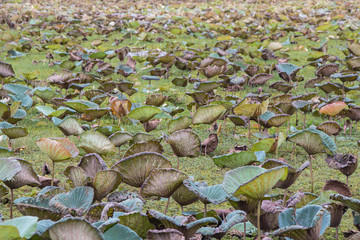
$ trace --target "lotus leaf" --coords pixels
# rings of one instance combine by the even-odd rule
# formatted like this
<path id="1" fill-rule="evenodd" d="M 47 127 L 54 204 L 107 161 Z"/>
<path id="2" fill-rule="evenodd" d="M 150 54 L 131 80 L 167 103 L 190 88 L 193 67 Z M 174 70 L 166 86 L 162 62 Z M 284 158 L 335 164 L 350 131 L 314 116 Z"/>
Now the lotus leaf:
<path id="1" fill-rule="evenodd" d="M 206 105 L 208 106 L 203 106 L 198 108 L 195 113 L 193 117 L 192 122 L 194 125 L 199 124 L 211 124 L 215 122 L 226 110 L 226 109 L 224 106 L 220 105 Z"/>
<path id="2" fill-rule="evenodd" d="M 149 210 L 147 213 L 148 216 L 150 221 L 151 222 L 156 225 L 161 225 L 167 228 L 175 229 L 183 233 L 185 237 L 185 240 L 187 240 L 191 238 L 196 232 L 196 231 L 202 227 L 212 224 L 216 224 L 219 222 L 214 218 L 210 217 L 201 219 L 190 223 L 187 223 L 187 218 L 182 216 L 176 217 L 170 217 L 163 214 L 157 211 L 153 210 Z"/>
<path id="3" fill-rule="evenodd" d="M 90 207 L 93 201 L 94 197 L 94 190 L 90 187 L 77 187 L 67 193 L 62 193 L 55 196 L 50 200 L 49 205 L 49 206 L 53 207 L 57 209 L 63 214 L 76 214 L 74 215 L 80 216 L 84 215 Z"/>
<path id="4" fill-rule="evenodd" d="M 0 224 L 0 235 L 1 239 L 24 239 L 22 238 L 29 239 L 36 231 L 38 217 L 27 216 L 22 216 L 24 217 L 20 217 L 2 222 Z"/>
<path id="5" fill-rule="evenodd" d="M 162 155 L 157 153 L 151 152 L 145 152 L 133 155 L 132 155 L 117 162 L 117 163 L 111 168 L 120 172 L 123 176 L 123 181 L 128 184 L 135 187 L 141 187 L 152 170 L 158 168 L 171 168 L 171 164 L 169 160 L 168 160 Z"/>
<path id="6" fill-rule="evenodd" d="M 284 166 L 273 168 L 268 170 L 260 167 L 252 166 L 246 166 L 237 168 L 226 173 L 224 178 L 223 185 L 224 191 L 238 199 L 242 195 L 252 199 L 260 199 L 272 189 L 276 185 L 279 180 L 285 180 L 287 176 L 288 172 L 288 168 Z"/>
<path id="7" fill-rule="evenodd" d="M 177 170 L 173 169 L 153 169 L 148 177 L 143 184 L 141 188 L 141 196 L 157 196 L 161 197 L 168 198 L 181 186 L 183 181 L 187 178 L 187 175 Z"/>
<path id="8" fill-rule="evenodd" d="M 134 109 L 127 115 L 129 118 L 138 120 L 142 122 L 146 122 L 150 120 L 156 115 L 160 113 L 161 113 L 161 109 L 158 108 L 154 106 L 143 106 Z"/>
<path id="9" fill-rule="evenodd" d="M 44 236 L 48 236 L 51 240 L 83 239 L 94 240 L 105 240 L 104 235 L 95 227 L 85 220 L 80 218 L 76 218 L 70 217 L 71 218 L 66 218 L 59 221 L 55 223 L 45 231 Z"/>
<path id="10" fill-rule="evenodd" d="M 201 142 L 199 138 L 196 133 L 195 133 L 190 130 L 180 130 L 171 134 L 166 140 L 167 143 L 169 143 L 172 149 L 176 156 L 181 157 L 196 157 L 200 155 L 200 148 Z"/>
<path id="11" fill-rule="evenodd" d="M 85 152 L 90 153 L 96 153 L 100 155 L 111 155 L 115 153 L 115 145 L 103 134 L 97 131 L 87 131 L 86 133 L 81 136 L 79 147 L 83 149 Z"/>
<path id="12" fill-rule="evenodd" d="M 123 157 L 124 158 L 129 157 L 129 156 L 143 152 L 155 152 L 160 154 L 164 153 L 162 152 L 164 151 L 162 146 L 158 141 L 154 140 L 150 140 L 150 141 L 143 142 L 139 142 L 132 145 L 131 145 L 125 153 Z"/>
<path id="13" fill-rule="evenodd" d="M 325 209 L 320 206 L 316 205 L 309 205 L 296 210 L 294 214 L 294 209 L 288 209 L 283 212 L 279 214 L 279 225 L 280 229 L 272 233 L 275 236 L 284 236 L 289 237 L 295 240 L 313 239 L 317 239 L 324 233 L 326 229 L 330 224 L 330 214 Z"/>
<path id="14" fill-rule="evenodd" d="M 333 154 L 335 153 L 336 149 L 337 148 L 335 143 L 331 138 L 331 137 L 321 131 L 313 129 L 304 129 L 306 130 L 299 131 L 289 136 L 288 135 L 287 141 L 288 140 L 295 143 L 299 145 L 310 155 L 312 155 L 323 152 L 329 152 Z"/>
<path id="15" fill-rule="evenodd" d="M 247 151 L 243 151 L 241 152 L 236 152 L 229 154 L 218 156 L 212 158 L 215 164 L 220 167 L 223 168 L 228 168 L 233 169 L 239 167 L 245 166 L 246 165 L 250 165 L 258 161 L 257 158 L 256 154 L 253 152 Z"/>

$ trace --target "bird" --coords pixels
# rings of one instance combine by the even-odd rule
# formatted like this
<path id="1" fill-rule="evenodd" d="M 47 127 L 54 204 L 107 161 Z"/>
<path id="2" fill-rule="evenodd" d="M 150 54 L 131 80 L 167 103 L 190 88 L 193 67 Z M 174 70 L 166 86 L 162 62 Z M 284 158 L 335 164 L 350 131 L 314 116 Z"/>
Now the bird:
<path id="1" fill-rule="evenodd" d="M 42 172 L 41 170 L 43 176 L 48 175 L 52 174 L 51 173 L 51 172 L 50 168 L 48 164 L 44 164 L 42 168 Z"/>
<path id="2" fill-rule="evenodd" d="M 147 122 L 144 122 L 143 125 L 146 132 L 149 132 L 157 128 L 160 123 L 163 120 L 161 119 L 154 119 Z"/>
<path id="3" fill-rule="evenodd" d="M 205 154 L 203 155 L 206 155 L 213 152 L 216 148 L 218 144 L 218 137 L 216 133 L 211 133 L 207 139 L 203 141 L 203 143 L 201 145 L 201 152 Z"/>

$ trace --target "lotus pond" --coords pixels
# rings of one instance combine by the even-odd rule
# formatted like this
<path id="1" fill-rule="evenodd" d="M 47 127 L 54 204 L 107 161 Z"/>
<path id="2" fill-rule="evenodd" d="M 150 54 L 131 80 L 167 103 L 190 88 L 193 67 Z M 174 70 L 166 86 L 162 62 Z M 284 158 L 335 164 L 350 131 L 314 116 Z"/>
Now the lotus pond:
<path id="1" fill-rule="evenodd" d="M 335 239 L 360 239 L 360 205 L 358 160 L 360 107 L 359 93 L 360 49 L 359 35 L 360 13 L 357 1 L 170 1 L 120 1 L 2 0 L 0 6 L 0 239 L 106 239 L 292 239 L 296 240 Z"/>

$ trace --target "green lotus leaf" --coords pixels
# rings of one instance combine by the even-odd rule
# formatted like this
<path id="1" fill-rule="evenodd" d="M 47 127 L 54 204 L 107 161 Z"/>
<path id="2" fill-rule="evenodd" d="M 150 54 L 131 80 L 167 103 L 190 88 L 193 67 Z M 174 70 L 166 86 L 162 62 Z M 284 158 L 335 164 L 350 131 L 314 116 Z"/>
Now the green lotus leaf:
<path id="1" fill-rule="evenodd" d="M 11 158 L 9 159 L 17 161 L 21 165 L 21 170 L 14 176 L 9 180 L 5 181 L 3 183 L 11 189 L 16 189 L 26 185 L 33 186 L 38 186 L 41 184 L 37 175 L 34 171 L 30 162 L 24 160 L 19 158 Z M 16 166 L 13 167 L 17 167 L 17 164 Z"/>
<path id="2" fill-rule="evenodd" d="M 9 107 L 9 116 L 8 114 L 7 118 L 10 118 L 14 116 L 14 115 L 18 110 L 21 105 L 21 102 L 17 101 L 13 101 Z"/>
<path id="3" fill-rule="evenodd" d="M 6 195 L 8 194 L 8 190 L 5 186 L 1 185 L 0 186 L 0 199 Z M 1 162 L 1 158 L 0 160 Z"/>
<path id="4" fill-rule="evenodd" d="M 278 236 L 289 237 L 295 240 L 312 239 L 318 239 L 324 233 L 326 229 L 330 224 L 330 214 L 323 207 L 316 205 L 308 205 L 296 210 L 294 214 L 294 209 L 288 209 L 279 214 L 279 229 L 272 233 L 273 236 Z"/>
<path id="5" fill-rule="evenodd" d="M 198 197 L 193 191 L 190 191 L 183 183 L 172 195 L 171 197 L 181 206 L 185 206 L 193 203 L 200 199 Z M 195 179 L 191 176 L 190 175 L 189 180 L 192 181 L 195 186 L 199 187 L 203 187 L 207 186 L 206 182 L 193 182 L 194 180 Z"/>
<path id="6" fill-rule="evenodd" d="M 152 135 L 147 133 L 143 133 L 139 132 L 141 133 L 137 133 L 133 135 L 133 140 L 130 141 L 130 143 L 131 145 L 139 142 L 144 142 L 149 141 L 154 139 L 156 138 Z"/>
<path id="7" fill-rule="evenodd" d="M 228 115 L 227 117 L 237 126 L 245 126 L 243 127 L 247 126 L 247 121 L 244 117 L 232 115 Z"/>
<path id="8" fill-rule="evenodd" d="M 157 211 L 153 210 L 149 210 L 147 213 L 148 216 L 150 221 L 151 222 L 156 225 L 160 225 L 164 226 L 165 229 L 169 228 L 178 230 L 179 231 L 185 236 L 185 239 L 190 239 L 197 231 L 200 228 L 208 225 L 217 224 L 218 222 L 215 218 L 211 217 L 203 218 L 199 220 L 197 220 L 186 225 L 187 219 L 188 221 L 187 217 L 182 216 L 172 217 L 167 216 Z"/>
<path id="9" fill-rule="evenodd" d="M 286 114 L 278 114 L 274 116 L 273 116 L 267 120 L 266 125 L 268 127 L 279 127 L 289 120 L 291 116 L 292 115 Z"/>
<path id="10" fill-rule="evenodd" d="M 203 106 L 198 108 L 195 113 L 193 117 L 192 122 L 194 125 L 201 124 L 211 124 L 215 122 L 226 110 L 226 109 L 224 106 L 220 105 L 210 105 L 206 106 Z"/>
<path id="11" fill-rule="evenodd" d="M 167 113 L 171 115 L 172 117 L 176 115 L 177 114 L 182 113 L 184 110 L 184 108 L 177 107 L 171 106 L 165 106 L 167 107 L 162 107 L 162 110 Z"/>
<path id="12" fill-rule="evenodd" d="M 178 77 L 176 78 L 174 78 L 171 82 L 176 86 L 182 87 L 186 87 L 188 83 L 188 80 L 186 78 Z"/>
<path id="13" fill-rule="evenodd" d="M 40 98 L 43 102 L 48 103 L 50 103 L 52 99 L 56 97 L 60 97 L 61 96 L 50 88 L 48 87 L 37 87 L 32 90 L 32 94 Z"/>
<path id="14" fill-rule="evenodd" d="M 235 168 L 253 164 L 253 163 L 257 162 L 257 157 L 255 153 L 253 152 L 247 151 L 244 151 L 240 152 L 236 152 L 229 154 L 213 157 L 212 158 L 214 162 L 218 167 L 222 168 L 226 168 L 235 169 Z"/>
<path id="15" fill-rule="evenodd" d="M 194 182 L 189 179 L 183 180 L 183 184 L 191 191 L 196 195 L 199 197 L 200 201 L 201 201 L 205 204 L 209 204 L 211 203 L 216 205 L 225 202 L 229 197 L 229 196 L 224 190 L 221 184 L 210 186 L 208 186 Z"/>
<path id="16" fill-rule="evenodd" d="M 4 226 L 0 225 L 0 238 L 6 240 L 22 239 L 21 238 L 21 237 L 18 229 L 15 227 L 11 225 L 7 226 L 6 225 Z"/>
<path id="17" fill-rule="evenodd" d="M 180 184 L 182 185 L 170 196 L 181 206 L 185 206 L 193 203 L 199 200 L 198 196 L 192 191 L 190 191 L 184 184 Z M 194 184 L 203 184 L 201 183 L 195 182 Z M 204 183 L 203 185 L 205 185 Z"/>
<path id="18" fill-rule="evenodd" d="M 15 94 L 16 95 L 25 94 L 25 92 L 31 90 L 31 88 L 25 85 L 17 84 L 4 84 L 4 89 L 11 93 Z"/>
<path id="19" fill-rule="evenodd" d="M 138 120 L 142 122 L 147 122 L 156 115 L 160 113 L 161 113 L 161 109 L 157 108 L 159 107 L 151 106 L 142 106 L 132 110 L 127 116 L 129 118 Z"/>
<path id="20" fill-rule="evenodd" d="M 204 227 L 200 228 L 197 232 L 203 236 L 209 236 L 217 238 L 215 239 L 220 239 L 225 236 L 226 233 L 234 226 L 239 223 L 243 222 L 245 219 L 246 213 L 243 211 L 239 210 L 235 210 L 227 215 L 225 219 L 222 222 L 220 226 L 215 228 L 211 227 Z"/>
<path id="21" fill-rule="evenodd" d="M 298 178 L 304 169 L 305 170 L 310 164 L 309 160 L 308 162 L 307 160 L 304 164 L 303 163 L 299 169 L 296 169 L 288 164 L 282 161 L 273 159 L 270 159 L 266 161 L 260 166 L 263 168 L 269 169 L 281 166 L 286 166 L 288 169 L 288 174 L 286 179 L 284 180 L 279 180 L 279 181 L 274 187 L 280 188 L 282 189 L 286 189 L 292 185 Z"/>
<path id="22" fill-rule="evenodd" d="M 15 124 L 19 121 L 23 119 L 27 115 L 26 111 L 22 109 L 18 109 L 16 112 L 11 118 L 7 119 L 7 122 L 12 123 L 10 124 Z"/>
<path id="23" fill-rule="evenodd" d="M 133 136 L 130 134 L 126 132 L 122 132 L 118 131 L 109 136 L 109 140 L 117 147 L 119 147 L 126 143 L 131 141 L 132 139 L 133 141 Z"/>
<path id="24" fill-rule="evenodd" d="M 75 69 L 76 67 L 75 63 L 71 61 L 62 61 L 59 66 L 61 67 L 59 68 L 65 69 L 70 71 Z"/>
<path id="25" fill-rule="evenodd" d="M 53 240 L 76 239 L 99 240 L 105 240 L 104 235 L 94 226 L 85 220 L 79 218 L 69 217 L 71 218 L 66 218 L 59 221 L 55 223 L 50 227 L 48 229 L 44 234 L 44 236 L 49 238 Z"/>
<path id="26" fill-rule="evenodd" d="M 1 130 L 14 127 L 15 126 L 7 122 L 0 122 L 0 130 Z"/>
<path id="27" fill-rule="evenodd" d="M 10 112 L 9 113 L 10 109 L 9 106 L 2 102 L 0 102 L 0 118 L 5 120 L 6 119 L 10 117 L 8 116 Z"/>
<path id="28" fill-rule="evenodd" d="M 56 110 L 55 110 L 48 115 L 50 117 L 54 117 L 62 119 L 63 118 L 67 115 L 69 114 L 73 114 L 77 112 L 76 111 L 70 108 L 62 106 L 61 106 Z"/>
<path id="29" fill-rule="evenodd" d="M 119 220 L 115 218 L 111 218 L 105 221 L 99 221 L 92 224 L 97 227 L 99 230 L 99 231 L 103 233 L 107 231 L 112 227 L 116 225 L 119 221 Z"/>
<path id="30" fill-rule="evenodd" d="M 302 109 L 307 106 L 312 104 L 312 102 L 310 101 L 300 100 L 296 100 L 292 102 L 292 106 L 296 108 L 297 109 Z"/>
<path id="31" fill-rule="evenodd" d="M 64 103 L 64 104 L 69 107 L 80 113 L 84 113 L 87 109 L 94 108 L 99 108 L 99 106 L 97 104 L 90 101 L 82 100 L 71 100 Z"/>
<path id="32" fill-rule="evenodd" d="M 121 204 L 127 208 L 131 212 L 141 212 L 143 210 L 144 204 L 143 200 L 142 200 L 138 198 L 134 198 L 132 199 L 128 199 L 124 201 L 121 202 Z"/>
<path id="33" fill-rule="evenodd" d="M 66 117 L 65 119 L 61 120 L 58 118 L 53 117 L 52 120 L 57 127 L 67 136 L 73 135 L 76 136 L 80 135 L 83 131 L 79 122 L 78 122 L 76 118 L 72 117 Z"/>
<path id="34" fill-rule="evenodd" d="M 199 156 L 201 151 L 200 150 L 201 141 L 197 134 L 190 130 L 180 130 L 171 134 L 166 140 L 166 141 L 171 147 L 176 156 L 181 157 L 190 157 L 190 158 Z"/>
<path id="35" fill-rule="evenodd" d="M 338 201 L 342 203 L 346 206 L 359 213 L 360 211 L 360 200 L 353 198 L 349 197 L 339 194 L 332 194 L 331 196 L 330 194 L 330 199 L 333 200 Z"/>
<path id="36" fill-rule="evenodd" d="M 202 105 L 205 105 L 209 100 L 209 94 L 205 92 L 201 91 L 198 91 L 189 93 L 187 92 L 186 94 L 190 96 L 194 99 L 195 103 Z"/>
<path id="37" fill-rule="evenodd" d="M 5 156 L 9 156 L 14 152 L 10 149 L 4 148 L 5 147 L 0 147 L 0 154 L 5 157 Z"/>
<path id="38" fill-rule="evenodd" d="M 41 138 L 36 141 L 37 146 L 39 147 L 42 152 L 46 153 L 49 158 L 54 162 L 61 161 L 76 157 L 79 153 L 79 150 L 69 139 L 65 138 Z"/>
<path id="39" fill-rule="evenodd" d="M 269 102 L 269 100 L 267 100 L 257 104 L 258 103 L 251 103 L 249 102 L 251 101 L 246 98 L 245 100 L 241 102 L 235 107 L 233 111 L 235 115 L 240 116 L 257 117 L 263 114 L 267 111 Z"/>
<path id="40" fill-rule="evenodd" d="M 16 126 L 14 126 L 10 128 L 4 128 L 2 129 L 2 133 L 6 135 L 8 138 L 13 139 L 24 137 L 28 135 L 28 132 L 26 128 L 24 127 Z"/>
<path id="41" fill-rule="evenodd" d="M 335 143 L 330 136 L 323 132 L 315 129 L 304 129 L 306 130 L 299 131 L 289 136 L 288 135 L 287 141 L 288 140 L 295 143 L 300 146 L 310 155 L 312 155 L 323 152 L 328 152 L 332 154 L 334 154 L 337 148 Z"/>
<path id="42" fill-rule="evenodd" d="M 164 150 L 162 146 L 158 141 L 154 140 L 149 140 L 151 141 L 143 142 L 139 142 L 132 145 L 131 145 L 125 153 L 123 157 L 124 158 L 125 158 L 129 156 L 143 152 L 155 152 L 161 154 L 162 154 Z"/>
<path id="43" fill-rule="evenodd" d="M 222 219 L 221 217 L 225 217 L 226 216 L 219 214 L 222 216 L 220 217 L 215 210 L 207 210 L 206 215 L 207 217 L 211 217 L 215 218 L 219 223 L 220 221 L 221 223 Z M 197 212 L 191 213 L 193 211 L 186 211 L 189 212 L 189 215 L 191 215 L 195 217 L 195 219 L 199 219 L 198 220 L 203 218 L 204 217 L 204 213 L 203 211 L 201 212 Z M 182 215 L 186 216 L 186 212 L 185 211 L 185 215 L 183 211 Z"/>
<path id="44" fill-rule="evenodd" d="M 103 127 L 99 127 L 95 128 L 95 131 L 97 131 L 103 134 L 108 137 L 114 133 L 122 130 L 121 127 L 117 126 L 101 126 Z"/>
<path id="45" fill-rule="evenodd" d="M 116 149 L 115 150 L 115 145 L 103 134 L 97 131 L 87 131 L 86 133 L 82 135 L 79 146 L 81 148 L 86 152 L 89 153 L 97 153 L 100 155 L 111 155 L 115 153 Z"/>
<path id="46" fill-rule="evenodd" d="M 43 115 L 48 116 L 53 112 L 55 111 L 54 109 L 49 106 L 42 105 L 44 106 L 36 106 L 35 108 L 43 114 Z"/>
<path id="47" fill-rule="evenodd" d="M 231 196 L 228 200 L 231 205 L 237 210 L 241 210 L 246 212 L 249 213 L 256 209 L 257 205 L 258 207 L 258 202 L 262 200 L 260 200 L 252 199 L 241 195 L 239 198 L 238 198 Z M 265 198 L 261 199 L 264 200 L 264 199 Z"/>
<path id="48" fill-rule="evenodd" d="M 103 203 L 98 203 L 91 205 L 89 209 L 86 214 L 86 219 L 91 222 L 95 222 L 100 220 L 101 219 L 109 219 L 116 216 L 113 215 L 117 212 L 128 212 L 133 211 L 121 203 L 111 202 L 106 202 L 108 203 L 101 202 Z"/>
<path id="49" fill-rule="evenodd" d="M 129 240 L 141 240 L 142 238 L 137 235 L 134 231 L 127 227 L 119 224 L 117 224 L 111 228 L 104 233 L 105 239 L 106 240 L 116 240 L 120 239 Z"/>
<path id="50" fill-rule="evenodd" d="M 163 230 L 149 230 L 149 232 L 147 234 L 147 238 L 150 240 L 185 240 L 185 238 L 183 234 L 179 231 L 174 229 L 165 229 Z"/>
<path id="51" fill-rule="evenodd" d="M 167 169 L 161 168 L 163 169 L 153 169 L 148 177 L 143 184 L 141 188 L 141 196 L 157 196 L 161 197 L 168 198 L 182 185 L 183 180 L 187 179 L 187 175 L 180 171 L 173 169 Z"/>
<path id="52" fill-rule="evenodd" d="M 132 155 L 117 162 L 117 163 L 111 168 L 120 172 L 123 176 L 123 182 L 132 186 L 137 187 L 141 187 L 150 173 L 153 169 L 162 168 L 171 168 L 171 164 L 170 161 L 160 154 L 152 152 L 144 152 L 138 154 Z"/>
<path id="53" fill-rule="evenodd" d="M 277 67 L 279 71 L 279 72 L 283 72 L 290 76 L 290 75 L 296 71 L 301 70 L 299 69 L 302 69 L 297 66 L 292 64 L 286 63 L 280 63 L 282 64 L 278 64 Z"/>
<path id="54" fill-rule="evenodd" d="M 186 129 L 192 122 L 191 118 L 190 118 L 186 116 L 180 116 L 180 117 L 170 120 L 168 124 L 168 133 L 172 133 L 177 131 L 179 130 Z"/>
<path id="55" fill-rule="evenodd" d="M 122 180 L 122 176 L 118 171 L 112 170 L 104 170 L 97 173 L 96 174 L 92 186 L 94 188 L 95 194 L 94 199 L 99 201 L 109 194 L 110 192 L 114 191 L 118 187 Z"/>
<path id="56" fill-rule="evenodd" d="M 61 213 L 66 214 L 72 213 L 77 215 L 80 216 L 84 215 L 90 207 L 93 201 L 94 197 L 94 190 L 90 187 L 78 187 L 73 189 L 67 193 L 62 193 L 55 196 L 50 200 L 49 205 L 50 206 L 55 208 L 59 210 Z"/>
<path id="57" fill-rule="evenodd" d="M 46 230 L 52 226 L 55 222 L 51 220 L 40 220 L 39 222 L 38 220 L 36 231 L 34 235 L 30 238 L 34 240 L 41 239 L 43 238 L 41 237 L 44 232 L 46 232 Z"/>
<path id="58" fill-rule="evenodd" d="M 103 59 L 108 55 L 104 52 L 95 52 L 97 53 L 93 53 L 89 55 L 90 58 L 99 59 Z"/>
<path id="59" fill-rule="evenodd" d="M 273 168 L 268 170 L 260 167 L 254 166 L 245 166 L 230 171 L 225 174 L 223 183 L 222 184 L 225 191 L 229 194 L 239 199 L 243 195 L 249 198 L 254 199 L 260 199 L 272 189 L 276 185 L 279 180 L 285 180 L 287 176 L 288 172 L 288 168 L 284 166 Z"/>
<path id="60" fill-rule="evenodd" d="M 216 81 L 209 81 L 205 82 L 196 82 L 194 85 L 194 89 L 198 91 L 210 92 L 215 89 L 219 87 L 221 85 Z"/>
<path id="61" fill-rule="evenodd" d="M 261 151 L 265 151 L 267 153 L 271 152 L 273 146 L 276 142 L 277 139 L 275 138 L 264 138 L 266 139 L 262 139 L 254 144 L 253 145 L 251 148 L 251 151 L 256 152 Z"/>
<path id="62" fill-rule="evenodd" d="M 50 219 L 54 221 L 57 221 L 61 219 L 63 215 L 55 208 L 49 206 L 50 198 L 46 197 L 39 197 L 39 196 L 35 198 L 30 197 L 28 198 L 21 198 L 17 199 L 14 201 L 15 205 L 19 212 L 25 216 L 35 216 L 39 218 L 40 219 Z"/>
<path id="63" fill-rule="evenodd" d="M 37 217 L 27 216 L 22 216 L 24 217 L 20 217 L 5 221 L 0 223 L 0 233 L 1 239 L 23 239 L 21 238 L 29 239 L 36 231 L 38 218 Z M 12 227 L 16 228 L 18 232 L 15 231 Z M 9 236 L 5 235 L 5 233 L 9 233 Z M 13 238 L 10 237 L 13 236 Z M 15 234 L 17 233 L 18 235 Z"/>
<path id="64" fill-rule="evenodd" d="M 21 171 L 21 164 L 14 158 L 0 158 L 0 180 L 3 181 L 11 180 L 15 175 Z"/>
<path id="65" fill-rule="evenodd" d="M 146 238 L 146 235 L 149 230 L 154 229 L 154 227 L 150 222 L 147 216 L 144 214 L 138 212 L 134 212 L 132 213 L 126 213 L 118 217 L 119 221 L 119 225 L 120 224 L 127 227 L 136 232 L 138 236 L 142 238 Z"/>
<path id="66" fill-rule="evenodd" d="M 21 102 L 21 107 L 27 108 L 27 109 L 31 108 L 33 104 L 33 100 L 32 99 L 29 95 L 25 94 L 21 94 L 13 95 L 11 94 L 9 95 L 12 101 L 17 102 Z M 1 112 L 0 114 L 1 116 Z"/>

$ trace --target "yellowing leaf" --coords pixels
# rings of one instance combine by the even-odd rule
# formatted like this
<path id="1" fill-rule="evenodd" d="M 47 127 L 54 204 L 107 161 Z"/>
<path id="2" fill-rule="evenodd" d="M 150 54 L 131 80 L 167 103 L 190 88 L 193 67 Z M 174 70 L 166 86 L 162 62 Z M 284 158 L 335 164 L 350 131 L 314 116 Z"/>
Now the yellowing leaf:
<path id="1" fill-rule="evenodd" d="M 217 40 L 220 41 L 231 40 L 231 36 L 228 36 L 224 35 L 226 36 L 221 36 L 217 37 Z"/>

